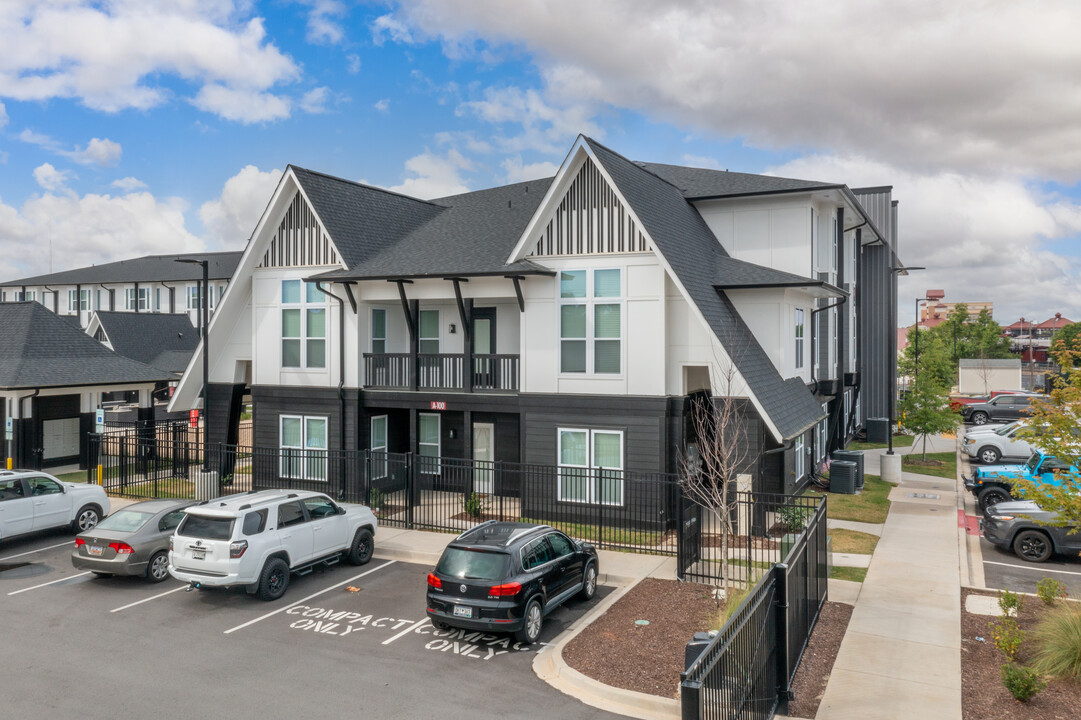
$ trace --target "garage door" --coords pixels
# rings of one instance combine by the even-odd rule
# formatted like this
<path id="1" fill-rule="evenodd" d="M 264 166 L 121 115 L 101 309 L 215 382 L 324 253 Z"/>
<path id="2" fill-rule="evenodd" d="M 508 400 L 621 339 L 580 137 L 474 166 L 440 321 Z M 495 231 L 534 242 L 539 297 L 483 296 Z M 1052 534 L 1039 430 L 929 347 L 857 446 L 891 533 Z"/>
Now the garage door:
<path id="1" fill-rule="evenodd" d="M 43 421 L 43 459 L 47 461 L 51 459 L 79 456 L 79 439 L 80 417 Z"/>

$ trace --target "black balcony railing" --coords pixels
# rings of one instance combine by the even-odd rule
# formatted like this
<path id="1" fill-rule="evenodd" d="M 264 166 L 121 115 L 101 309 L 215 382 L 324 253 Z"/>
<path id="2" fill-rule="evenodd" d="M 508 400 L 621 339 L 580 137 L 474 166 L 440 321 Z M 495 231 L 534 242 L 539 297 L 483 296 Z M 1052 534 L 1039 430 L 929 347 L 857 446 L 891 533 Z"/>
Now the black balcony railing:
<path id="1" fill-rule="evenodd" d="M 364 354 L 364 386 L 371 389 L 392 390 L 439 390 L 493 392 L 516 392 L 519 388 L 519 356 L 515 354 L 485 354 L 472 356 L 472 371 L 468 375 L 466 370 L 468 356 L 464 354 L 419 354 L 415 356 L 408 353 L 385 353 L 381 354 Z"/>

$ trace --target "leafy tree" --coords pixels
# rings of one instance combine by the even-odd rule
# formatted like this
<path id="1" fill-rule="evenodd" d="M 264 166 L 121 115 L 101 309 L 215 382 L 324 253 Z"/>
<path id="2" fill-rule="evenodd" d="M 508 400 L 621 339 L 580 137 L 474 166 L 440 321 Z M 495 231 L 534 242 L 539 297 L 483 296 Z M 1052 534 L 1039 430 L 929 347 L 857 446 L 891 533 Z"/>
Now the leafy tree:
<path id="1" fill-rule="evenodd" d="M 1063 350 L 1081 350 L 1081 322 L 1068 324 L 1064 326 L 1055 333 L 1051 346 L 1050 351 L 1052 355 L 1059 353 Z"/>
<path id="2" fill-rule="evenodd" d="M 919 333 L 918 375 L 930 374 L 938 385 L 949 388 L 956 382 L 958 360 L 963 359 L 997 359 L 1014 357 L 1010 350 L 1010 340 L 1002 335 L 1002 328 L 985 308 L 974 319 L 968 316 L 966 306 L 962 303 L 954 308 L 945 321 L 934 327 L 918 330 L 915 326 L 908 331 L 908 343 L 899 364 L 899 372 L 913 377 L 916 373 L 916 333 Z"/>
<path id="3" fill-rule="evenodd" d="M 946 388 L 929 372 L 921 372 L 910 390 L 901 401 L 899 408 L 901 415 L 900 426 L 912 431 L 917 437 L 923 435 L 922 459 L 926 461 L 927 447 L 927 435 L 938 434 L 954 430 L 959 421 L 958 415 L 950 409 Z"/>

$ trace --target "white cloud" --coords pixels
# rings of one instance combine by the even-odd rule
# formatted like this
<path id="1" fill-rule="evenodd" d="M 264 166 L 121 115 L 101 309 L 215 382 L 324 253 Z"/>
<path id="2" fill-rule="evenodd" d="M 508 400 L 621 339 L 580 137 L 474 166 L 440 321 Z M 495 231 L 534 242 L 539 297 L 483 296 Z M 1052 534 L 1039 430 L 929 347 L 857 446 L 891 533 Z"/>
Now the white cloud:
<path id="1" fill-rule="evenodd" d="M 389 112 L 390 102 L 390 98 L 383 98 L 376 102 L 373 106 L 376 110 L 382 113 L 386 113 Z"/>
<path id="2" fill-rule="evenodd" d="M 5 38 L 0 53 L 0 96 L 27 101 L 72 98 L 93 109 L 114 112 L 128 108 L 147 109 L 167 101 L 173 92 L 157 78 L 169 76 L 199 89 L 197 106 L 231 120 L 255 122 L 288 115 L 288 104 L 280 99 L 272 104 L 270 88 L 297 80 L 302 72 L 296 63 L 267 39 L 262 19 L 249 17 L 250 2 L 222 0 L 184 0 L 166 3 L 148 3 L 137 0 L 114 0 L 104 3 L 91 0 L 14 0 L 0 4 L 0 37 Z M 203 91 L 209 88 L 226 89 L 236 95 L 256 100 L 250 117 L 239 103 L 224 102 L 220 90 Z"/>
<path id="3" fill-rule="evenodd" d="M 200 109 L 217 114 L 225 119 L 248 124 L 278 120 L 290 116 L 291 101 L 287 98 L 273 94 L 245 88 L 238 89 L 216 84 L 209 84 L 202 87 L 193 100 L 193 104 Z"/>
<path id="4" fill-rule="evenodd" d="M 395 42 L 406 43 L 414 42 L 413 36 L 406 24 L 400 21 L 391 14 L 378 17 L 372 24 L 372 38 L 375 45 L 382 46 L 388 38 Z"/>
<path id="5" fill-rule="evenodd" d="M 460 173 L 473 169 L 473 164 L 452 147 L 444 156 L 427 151 L 408 160 L 405 165 L 407 171 L 413 175 L 397 185 L 388 189 L 414 197 L 425 199 L 461 194 L 470 191 Z"/>
<path id="6" fill-rule="evenodd" d="M 303 95 L 300 101 L 300 105 L 301 109 L 310 114 L 319 114 L 327 112 L 326 103 L 331 99 L 332 95 L 329 89 L 326 86 L 314 88 Z"/>
<path id="7" fill-rule="evenodd" d="M 212 246 L 223 248 L 239 248 L 250 237 L 262 213 L 266 207 L 282 175 L 282 170 L 275 169 L 261 172 L 257 166 L 247 165 L 224 183 L 221 194 L 217 199 L 205 202 L 199 209 L 199 215 Z"/>
<path id="8" fill-rule="evenodd" d="M 720 164 L 716 159 L 711 157 L 691 154 L 684 154 L 681 161 L 688 166 L 693 167 L 717 170 L 723 169 Z"/>
<path id="9" fill-rule="evenodd" d="M 6 111 L 5 105 L 0 101 L 0 129 L 7 125 L 9 118 Z"/>
<path id="10" fill-rule="evenodd" d="M 557 154 L 563 153 L 578 134 L 583 133 L 600 139 L 604 136 L 603 129 L 592 119 L 597 111 L 596 105 L 589 101 L 560 104 L 547 95 L 535 90 L 516 87 L 485 88 L 480 99 L 462 102 L 457 109 L 458 115 L 472 115 L 486 122 L 501 126 L 509 126 L 506 132 L 496 133 L 493 137 L 494 144 L 504 152 L 513 153 L 528 151 Z"/>
<path id="11" fill-rule="evenodd" d="M 111 182 L 111 186 L 127 192 L 131 192 L 135 190 L 144 189 L 148 186 L 143 182 L 132 176 L 128 176 Z"/>
<path id="12" fill-rule="evenodd" d="M 307 38 L 309 42 L 320 44 L 336 44 L 341 42 L 344 37 L 344 31 L 337 19 L 342 18 L 346 13 L 346 7 L 336 0 L 297 0 L 310 8 L 307 25 Z"/>
<path id="13" fill-rule="evenodd" d="M 48 191 L 57 191 L 63 189 L 67 181 L 75 177 L 73 172 L 69 170 L 57 170 L 54 166 L 49 163 L 45 163 L 34 169 L 33 174 L 36 182 L 44 189 Z"/>
<path id="14" fill-rule="evenodd" d="M 524 164 L 520 156 L 516 156 L 505 159 L 500 165 L 505 172 L 506 183 L 513 183 L 552 177 L 558 171 L 559 165 L 546 161 Z"/>
<path id="15" fill-rule="evenodd" d="M 73 151 L 59 153 L 70 158 L 81 164 L 92 164 L 104 167 L 116 165 L 119 161 L 122 154 L 122 146 L 114 141 L 107 139 L 92 138 L 85 148 L 76 147 Z"/>
<path id="16" fill-rule="evenodd" d="M 360 71 L 362 63 L 359 55 L 355 54 L 346 55 L 347 63 L 346 69 L 349 74 L 356 74 Z"/>

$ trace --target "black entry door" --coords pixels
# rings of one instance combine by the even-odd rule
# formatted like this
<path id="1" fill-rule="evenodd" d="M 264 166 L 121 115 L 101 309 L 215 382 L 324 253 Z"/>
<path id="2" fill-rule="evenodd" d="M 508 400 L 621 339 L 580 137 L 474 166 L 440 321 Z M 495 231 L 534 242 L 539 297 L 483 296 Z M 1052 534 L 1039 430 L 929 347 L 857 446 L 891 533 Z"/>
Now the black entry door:
<path id="1" fill-rule="evenodd" d="M 489 389 L 495 389 L 499 387 L 499 364 L 495 355 L 496 351 L 496 309 L 492 307 L 473 308 L 472 319 L 473 381 L 474 388 Z"/>

